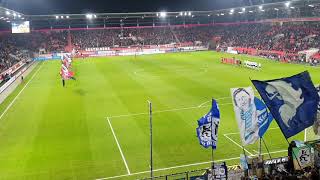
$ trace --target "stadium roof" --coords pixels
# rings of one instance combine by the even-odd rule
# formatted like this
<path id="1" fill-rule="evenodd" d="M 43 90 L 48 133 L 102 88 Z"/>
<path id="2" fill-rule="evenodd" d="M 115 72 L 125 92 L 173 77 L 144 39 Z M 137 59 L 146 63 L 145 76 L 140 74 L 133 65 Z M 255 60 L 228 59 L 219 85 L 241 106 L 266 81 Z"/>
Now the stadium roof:
<path id="1" fill-rule="evenodd" d="M 310 14 L 316 7 L 320 7 L 320 0 L 310 0 L 306 1 L 302 0 L 294 0 L 290 1 L 269 3 L 223 9 L 219 9 L 207 11 L 193 11 L 187 10 L 164 12 L 166 11 L 150 12 L 141 12 L 119 13 L 96 13 L 92 11 L 90 13 L 68 14 L 56 14 L 34 15 L 27 15 L 5 8 L 0 7 L 0 20 L 6 22 L 25 19 L 31 21 L 32 27 L 35 28 L 47 28 L 51 27 L 60 28 L 76 27 L 119 26 L 136 26 L 143 25 L 166 24 L 202 23 L 219 22 L 242 21 L 250 21 L 271 18 L 280 18 L 297 16 L 297 14 L 305 12 L 305 16 L 310 17 L 318 14 Z M 254 2 L 254 0 L 249 1 Z"/>

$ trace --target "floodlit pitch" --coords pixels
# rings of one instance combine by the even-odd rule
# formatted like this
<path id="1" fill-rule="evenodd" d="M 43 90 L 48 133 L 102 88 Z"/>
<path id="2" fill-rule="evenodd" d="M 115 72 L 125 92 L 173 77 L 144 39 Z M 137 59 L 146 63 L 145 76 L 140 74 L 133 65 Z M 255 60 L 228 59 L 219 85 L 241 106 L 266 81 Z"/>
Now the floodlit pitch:
<path id="1" fill-rule="evenodd" d="M 58 73 L 60 66 L 60 61 L 40 62 L 35 69 L 4 103 L 0 105 L 0 157 L 1 161 L 0 168 L 1 178 L 8 179 L 131 179 L 149 176 L 149 125 L 147 99 L 153 102 L 154 161 L 155 175 L 170 173 L 203 168 L 209 166 L 211 158 L 211 150 L 202 148 L 199 144 L 196 134 L 197 120 L 209 110 L 210 101 L 213 96 L 220 103 L 221 117 L 217 150 L 214 154 L 215 161 L 226 161 L 228 165 L 237 164 L 242 149 L 237 126 L 233 111 L 230 94 L 230 88 L 252 85 L 249 79 L 270 79 L 293 75 L 308 69 L 315 84 L 320 84 L 320 68 L 294 64 L 286 64 L 260 58 L 245 56 L 235 56 L 241 60 L 250 60 L 261 63 L 263 68 L 259 71 L 221 63 L 220 57 L 233 57 L 234 55 L 212 52 L 195 52 L 193 53 L 177 53 L 157 55 L 115 57 L 76 59 L 73 64 L 77 77 L 77 81 L 67 81 L 65 89 L 61 85 L 61 81 Z M 287 144 L 277 125 L 273 123 L 265 136 L 265 140 L 273 158 L 286 155 Z M 258 143 L 245 147 L 247 155 L 256 155 L 258 151 Z M 303 139 L 305 135 L 301 133 L 294 139 Z M 267 158 L 266 148 L 261 151 Z"/>

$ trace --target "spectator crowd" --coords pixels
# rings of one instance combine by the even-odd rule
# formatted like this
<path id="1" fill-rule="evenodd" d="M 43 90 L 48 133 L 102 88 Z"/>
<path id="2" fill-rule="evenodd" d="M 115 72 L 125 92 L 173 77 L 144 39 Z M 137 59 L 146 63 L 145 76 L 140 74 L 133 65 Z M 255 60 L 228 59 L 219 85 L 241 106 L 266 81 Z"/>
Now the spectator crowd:
<path id="1" fill-rule="evenodd" d="M 77 49 L 82 49 L 98 47 L 121 47 L 151 45 L 159 45 L 177 43 L 189 43 L 200 44 L 207 46 L 215 39 L 217 47 L 236 47 L 251 48 L 259 50 L 277 51 L 281 51 L 289 53 L 295 53 L 312 48 L 320 48 L 320 27 L 319 23 L 287 23 L 280 25 L 248 23 L 246 24 L 241 24 L 201 26 L 181 26 L 177 27 L 173 26 L 163 27 L 118 28 L 104 29 L 63 30 L 34 31 L 29 34 L 20 34 L 0 33 L 0 72 L 11 66 L 25 56 L 23 53 L 27 51 L 32 52 L 39 53 L 39 50 L 45 50 L 45 52 L 57 52 L 64 51 L 68 45 Z"/>

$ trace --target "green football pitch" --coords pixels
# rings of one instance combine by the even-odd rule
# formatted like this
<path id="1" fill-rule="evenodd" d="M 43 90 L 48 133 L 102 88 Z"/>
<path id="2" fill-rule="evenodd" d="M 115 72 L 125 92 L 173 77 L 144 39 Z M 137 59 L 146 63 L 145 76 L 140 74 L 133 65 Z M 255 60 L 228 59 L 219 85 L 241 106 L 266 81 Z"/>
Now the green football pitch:
<path id="1" fill-rule="evenodd" d="M 248 78 L 263 80 L 278 78 L 295 74 L 307 70 L 309 71 L 315 84 L 320 83 L 320 68 L 293 64 L 285 64 L 264 59 L 240 55 L 236 57 L 242 60 L 251 60 L 261 62 L 262 70 L 253 70 L 220 63 L 220 57 L 233 57 L 233 55 L 213 52 L 194 52 L 139 56 L 76 59 L 73 64 L 73 68 L 76 73 L 77 81 L 69 80 L 63 89 L 59 75 L 60 61 L 40 62 L 34 70 L 25 80 L 0 106 L 0 179 L 55 179 L 59 180 L 80 179 L 135 179 L 149 176 L 149 125 L 147 100 L 151 100 L 153 107 L 153 152 L 155 175 L 180 172 L 208 167 L 211 159 L 211 150 L 200 147 L 196 134 L 197 120 L 210 109 L 210 101 L 212 97 L 216 98 L 220 106 L 221 114 L 217 149 L 214 153 L 214 161 L 226 161 L 228 165 L 239 164 L 239 156 L 242 152 L 238 130 L 231 103 L 230 88 L 236 87 L 253 86 Z M 274 121 L 264 138 L 272 157 L 278 157 L 286 154 L 287 143 Z M 258 150 L 258 143 L 245 147 L 246 155 L 256 155 Z M 303 133 L 301 133 L 292 139 L 303 139 Z M 262 152 L 268 157 L 264 146 Z"/>

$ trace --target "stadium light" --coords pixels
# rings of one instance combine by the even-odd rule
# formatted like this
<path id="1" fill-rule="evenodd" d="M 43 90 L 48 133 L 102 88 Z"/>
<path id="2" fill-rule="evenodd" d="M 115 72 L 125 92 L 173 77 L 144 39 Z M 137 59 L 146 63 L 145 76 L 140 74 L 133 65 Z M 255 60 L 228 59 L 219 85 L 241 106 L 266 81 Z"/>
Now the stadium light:
<path id="1" fill-rule="evenodd" d="M 315 6 L 311 4 L 307 6 L 314 8 L 313 7 Z"/>
<path id="2" fill-rule="evenodd" d="M 61 19 L 64 19 L 64 16 L 61 16 Z"/>
<path id="3" fill-rule="evenodd" d="M 252 13 L 254 12 L 251 10 L 247 12 Z"/>
<path id="4" fill-rule="evenodd" d="M 285 3 L 285 6 L 288 8 L 290 6 L 290 2 L 289 1 Z"/>
<path id="5" fill-rule="evenodd" d="M 183 12 L 180 12 L 179 15 L 182 16 L 183 14 Z"/>
<path id="6" fill-rule="evenodd" d="M 165 18 L 167 15 L 167 13 L 163 11 L 161 12 L 160 13 L 160 18 Z"/>
<path id="7" fill-rule="evenodd" d="M 94 14 L 94 16 L 93 14 L 94 18 L 97 18 L 97 15 Z"/>
<path id="8" fill-rule="evenodd" d="M 16 13 L 13 13 L 13 16 L 16 17 Z"/>
<path id="9" fill-rule="evenodd" d="M 184 16 L 187 16 L 187 12 L 184 12 Z"/>
<path id="10" fill-rule="evenodd" d="M 208 14 L 208 17 L 210 17 L 210 14 Z"/>
<path id="11" fill-rule="evenodd" d="M 237 12 L 240 14 L 243 14 L 243 12 L 241 11 Z"/>
<path id="12" fill-rule="evenodd" d="M 226 14 L 222 13 L 219 15 L 223 16 Z"/>
<path id="13" fill-rule="evenodd" d="M 233 13 L 234 11 L 234 9 L 232 9 L 231 8 L 230 13 Z"/>
<path id="14" fill-rule="evenodd" d="M 274 10 L 279 11 L 279 9 L 278 8 L 274 8 Z"/>
<path id="15" fill-rule="evenodd" d="M 55 16 L 56 19 L 59 19 L 59 16 Z"/>
<path id="16" fill-rule="evenodd" d="M 191 12 L 189 10 L 188 15 L 189 16 L 191 16 Z"/>
<path id="17" fill-rule="evenodd" d="M 259 6 L 259 9 L 262 10 L 263 8 L 263 6 Z"/>
<path id="18" fill-rule="evenodd" d="M 178 18 L 178 15 L 175 17 Z"/>
<path id="19" fill-rule="evenodd" d="M 10 15 L 10 12 L 8 11 L 6 11 L 6 15 Z"/>
<path id="20" fill-rule="evenodd" d="M 244 8 L 242 8 L 242 12 L 245 12 L 247 10 Z"/>
<path id="21" fill-rule="evenodd" d="M 292 6 L 289 8 L 294 9 L 296 8 Z"/>
<path id="22" fill-rule="evenodd" d="M 86 14 L 86 18 L 88 19 L 92 19 L 93 18 L 93 14 Z"/>
<path id="23" fill-rule="evenodd" d="M 67 19 L 69 19 L 69 16 L 66 16 Z"/>

